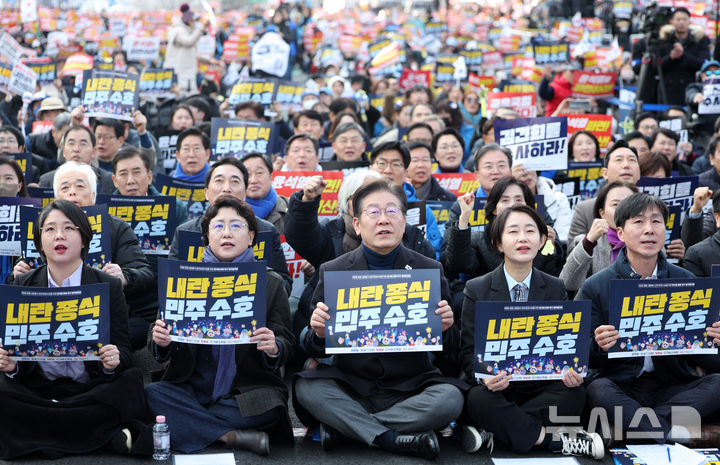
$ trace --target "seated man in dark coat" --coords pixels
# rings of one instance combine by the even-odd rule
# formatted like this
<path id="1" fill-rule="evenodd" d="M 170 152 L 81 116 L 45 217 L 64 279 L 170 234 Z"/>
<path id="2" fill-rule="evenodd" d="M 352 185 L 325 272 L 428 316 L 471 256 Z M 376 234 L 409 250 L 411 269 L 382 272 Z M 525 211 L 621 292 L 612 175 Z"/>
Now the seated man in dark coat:
<path id="1" fill-rule="evenodd" d="M 395 453 L 419 455 L 426 458 L 436 458 L 440 451 L 434 431 L 445 427 L 461 413 L 463 402 L 462 390 L 468 386 L 459 380 L 444 377 L 433 365 L 427 352 L 407 352 L 388 354 L 351 354 L 335 355 L 331 366 L 321 365 L 315 370 L 300 373 L 294 386 L 295 408 L 300 420 L 309 425 L 321 422 L 321 441 L 324 449 L 330 449 L 339 434 Z M 405 210 L 401 196 L 384 182 L 378 181 L 359 188 L 353 198 L 353 226 L 362 239 L 361 247 L 319 267 L 320 278 L 312 301 L 316 303 L 305 342 L 312 356 L 321 357 L 325 351 L 325 323 L 330 317 L 324 301 L 324 275 L 326 271 L 353 270 L 443 269 L 439 263 L 406 248 L 401 244 L 405 226 Z M 446 279 L 442 278 L 442 299 L 434 312 L 442 318 L 443 350 L 454 350 L 452 340 L 458 336 L 453 324 L 453 313 L 448 303 L 449 291 Z"/>
<path id="2" fill-rule="evenodd" d="M 661 199 L 644 193 L 636 193 L 622 201 L 616 209 L 615 216 L 618 238 L 626 244 L 614 264 L 587 279 L 575 299 L 592 301 L 592 337 L 590 353 L 590 369 L 597 369 L 598 375 L 588 386 L 588 400 L 592 406 L 604 408 L 608 415 L 618 407 L 622 408 L 622 430 L 636 438 L 643 436 L 663 444 L 667 440 L 686 442 L 691 437 L 690 445 L 700 446 L 698 431 L 689 432 L 690 424 L 680 424 L 677 420 L 673 407 L 689 407 L 702 417 L 716 413 L 720 408 L 714 397 L 720 387 L 720 375 L 715 374 L 699 377 L 691 366 L 689 356 L 650 356 L 630 358 L 608 358 L 608 350 L 615 345 L 620 337 L 618 330 L 609 322 L 610 284 L 613 279 L 647 279 L 692 278 L 692 273 L 667 262 L 661 252 L 665 241 L 665 226 L 668 215 L 668 208 Z M 639 408 L 652 408 L 656 418 L 638 414 Z M 703 427 L 702 435 L 707 439 L 718 432 Z"/>
<path id="3" fill-rule="evenodd" d="M 708 277 L 712 276 L 712 266 L 720 264 L 720 229 L 711 236 L 688 248 L 683 263 L 684 268 L 699 277 Z M 713 216 L 716 222 L 716 226 L 720 225 L 720 190 L 714 192 L 712 196 L 713 208 Z"/>

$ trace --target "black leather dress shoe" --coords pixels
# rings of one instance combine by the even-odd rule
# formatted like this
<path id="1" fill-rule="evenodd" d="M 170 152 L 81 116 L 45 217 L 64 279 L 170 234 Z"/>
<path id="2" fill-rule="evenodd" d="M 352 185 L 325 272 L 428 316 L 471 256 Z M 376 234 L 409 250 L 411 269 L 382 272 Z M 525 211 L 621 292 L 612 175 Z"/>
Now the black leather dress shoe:
<path id="1" fill-rule="evenodd" d="M 396 437 L 395 444 L 396 452 L 402 454 L 413 455 L 429 459 L 434 459 L 438 457 L 440 452 L 439 444 L 434 431 L 427 432 L 414 434 L 401 434 Z"/>
<path id="2" fill-rule="evenodd" d="M 341 436 L 339 432 L 329 426 L 325 424 L 321 423 L 319 428 L 319 432 L 321 444 L 322 449 L 326 451 L 331 451 L 337 447 L 341 440 Z"/>
<path id="3" fill-rule="evenodd" d="M 236 430 L 231 433 L 229 440 L 225 443 L 228 447 L 234 449 L 247 450 L 266 457 L 269 453 L 269 438 L 267 433 L 250 430 Z"/>

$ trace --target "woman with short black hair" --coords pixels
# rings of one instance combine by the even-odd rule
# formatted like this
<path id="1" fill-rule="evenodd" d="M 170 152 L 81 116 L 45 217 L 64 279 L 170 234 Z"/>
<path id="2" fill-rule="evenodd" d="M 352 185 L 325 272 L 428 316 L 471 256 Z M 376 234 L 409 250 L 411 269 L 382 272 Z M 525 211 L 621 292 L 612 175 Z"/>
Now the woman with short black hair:
<path id="1" fill-rule="evenodd" d="M 130 368 L 130 349 L 128 335 L 128 311 L 120 279 L 84 264 L 93 234 L 86 214 L 70 201 L 56 200 L 44 208 L 33 226 L 34 243 L 43 260 L 48 263 L 15 278 L 19 286 L 62 287 L 102 283 L 109 284 L 109 317 L 110 341 L 96 350 L 100 360 L 85 361 L 81 358 L 71 361 L 16 362 L 10 358 L 12 348 L 0 348 L 0 372 L 4 373 L 7 382 L 0 384 L 0 408 L 4 420 L 0 430 L 0 458 L 7 459 L 38 451 L 54 457 L 69 453 L 84 453 L 105 447 L 116 453 L 151 454 L 150 428 L 142 422 L 146 414 L 142 375 L 138 368 Z M 68 352 L 85 349 L 68 347 Z M 56 351 L 66 350 L 56 347 Z"/>
<path id="2" fill-rule="evenodd" d="M 266 276 L 267 290 L 267 327 L 258 328 L 250 338 L 250 344 L 216 346 L 171 342 L 168 327 L 160 317 L 153 325 L 150 347 L 157 360 L 164 363 L 161 381 L 147 386 L 148 405 L 154 412 L 165 415 L 170 428 L 172 449 L 185 453 L 201 450 L 218 441 L 233 449 L 249 450 L 261 455 L 269 455 L 269 441 L 268 430 L 276 431 L 287 439 L 293 439 L 287 407 L 288 392 L 279 370 L 291 357 L 293 338 L 290 328 L 290 313 L 287 294 L 281 277 L 269 269 Z M 253 247 L 258 230 L 255 215 L 248 204 L 231 196 L 220 196 L 206 212 L 201 222 L 203 241 L 206 246 L 202 261 L 208 263 L 254 262 Z"/>

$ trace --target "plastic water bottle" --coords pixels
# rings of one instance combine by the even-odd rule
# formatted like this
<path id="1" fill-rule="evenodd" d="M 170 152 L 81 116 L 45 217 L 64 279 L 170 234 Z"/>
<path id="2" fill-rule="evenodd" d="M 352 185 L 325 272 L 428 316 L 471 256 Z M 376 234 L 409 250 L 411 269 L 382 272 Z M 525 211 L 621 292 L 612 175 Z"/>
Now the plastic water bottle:
<path id="1" fill-rule="evenodd" d="M 153 458 L 156 460 L 165 460 L 169 458 L 170 454 L 170 434 L 168 425 L 165 422 L 165 416 L 159 414 L 156 418 L 156 423 L 153 428 L 153 433 L 154 451 Z"/>

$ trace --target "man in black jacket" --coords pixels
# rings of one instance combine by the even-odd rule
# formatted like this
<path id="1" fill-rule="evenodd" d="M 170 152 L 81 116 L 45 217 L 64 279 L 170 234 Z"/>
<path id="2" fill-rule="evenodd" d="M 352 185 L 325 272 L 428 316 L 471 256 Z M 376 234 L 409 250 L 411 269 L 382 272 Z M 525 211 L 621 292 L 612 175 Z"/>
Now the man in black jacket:
<path id="1" fill-rule="evenodd" d="M 626 244 L 614 264 L 586 280 L 575 300 L 588 300 L 592 302 L 592 337 L 590 355 L 590 368 L 598 371 L 598 377 L 588 386 L 588 399 L 593 406 L 603 408 L 609 415 L 617 407 L 622 408 L 622 431 L 632 433 L 635 438 L 642 436 L 663 443 L 667 440 L 685 441 L 692 436 L 687 425 L 679 424 L 672 411 L 674 407 L 693 408 L 702 418 L 720 410 L 714 397 L 720 388 L 720 375 L 714 374 L 699 378 L 686 359 L 680 356 L 650 356 L 630 358 L 609 358 L 606 352 L 618 342 L 619 332 L 609 321 L 610 282 L 616 279 L 647 279 L 692 278 L 692 273 L 667 262 L 662 253 L 668 209 L 661 199 L 644 193 L 636 193 L 619 204 L 615 212 L 618 237 Z M 646 416 L 638 413 L 639 408 L 652 408 L 659 425 Z M 712 429 L 703 429 L 703 436 L 712 433 Z"/>
<path id="2" fill-rule="evenodd" d="M 293 328 L 299 347 L 295 349 L 298 356 L 305 355 L 302 345 L 302 332 L 307 326 L 314 307 L 311 303 L 311 298 L 317 284 L 318 276 L 314 271 L 324 263 L 334 259 L 360 246 L 360 237 L 356 235 L 352 223 L 353 213 L 351 199 L 357 189 L 368 180 L 382 179 L 378 173 L 369 170 L 353 173 L 344 180 L 338 195 L 339 216 L 321 224 L 318 219 L 318 212 L 320 197 L 325 185 L 321 176 L 315 176 L 307 181 L 302 191 L 298 191 L 290 197 L 285 222 L 285 231 L 287 242 L 302 257 L 307 261 L 308 274 L 313 276 L 306 285 L 298 304 L 298 308 L 294 315 Z M 402 240 L 404 246 L 429 258 L 435 258 L 435 251 L 420 229 L 406 224 Z"/>
<path id="3" fill-rule="evenodd" d="M 296 413 L 306 425 L 321 422 L 321 442 L 324 449 L 331 449 L 339 434 L 394 453 L 417 455 L 432 459 L 439 455 L 439 446 L 434 431 L 444 427 L 460 415 L 463 403 L 462 391 L 468 385 L 456 379 L 444 377 L 434 365 L 426 352 L 388 354 L 380 353 L 335 355 L 331 366 L 321 365 L 315 370 L 299 373 L 294 389 Z M 405 229 L 405 209 L 402 195 L 380 180 L 358 188 L 353 197 L 353 227 L 362 238 L 362 246 L 320 267 L 320 278 L 312 299 L 316 306 L 311 319 L 305 342 L 313 357 L 322 357 L 325 352 L 325 322 L 330 319 L 324 293 L 324 276 L 326 271 L 353 270 L 376 270 L 439 269 L 441 273 L 441 299 L 434 313 L 442 318 L 443 356 L 456 347 L 458 335 L 454 325 L 453 313 L 448 303 L 449 289 L 439 263 L 406 248 L 401 244 Z"/>
<path id="4" fill-rule="evenodd" d="M 90 165 L 97 158 L 96 145 L 96 139 L 94 133 L 88 128 L 84 126 L 70 126 L 63 137 L 61 145 L 62 149 L 62 155 L 65 160 L 73 161 Z M 115 187 L 112 180 L 112 174 L 95 166 L 90 166 L 96 175 L 98 192 L 105 194 L 113 193 Z M 53 182 L 56 170 L 53 170 L 42 175 L 39 180 L 39 187 L 53 187 Z"/>
<path id="5" fill-rule="evenodd" d="M 712 274 L 712 266 L 715 264 L 720 264 L 720 229 L 711 236 L 688 248 L 683 263 L 684 268 L 699 277 L 710 277 Z M 720 190 L 716 190 L 712 195 L 713 209 L 713 215 L 717 228 L 720 223 Z"/>

